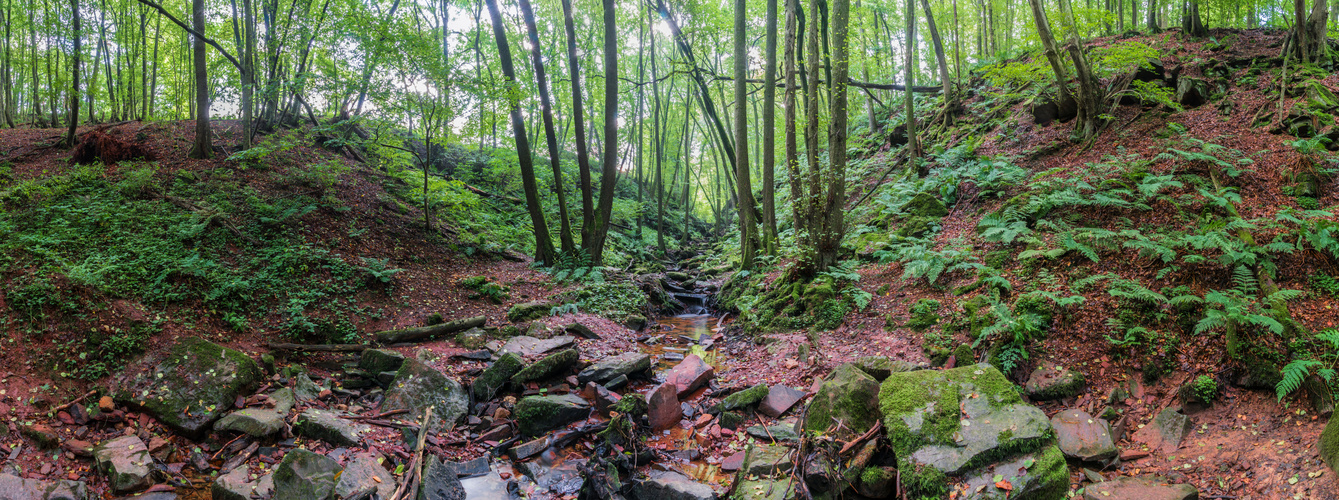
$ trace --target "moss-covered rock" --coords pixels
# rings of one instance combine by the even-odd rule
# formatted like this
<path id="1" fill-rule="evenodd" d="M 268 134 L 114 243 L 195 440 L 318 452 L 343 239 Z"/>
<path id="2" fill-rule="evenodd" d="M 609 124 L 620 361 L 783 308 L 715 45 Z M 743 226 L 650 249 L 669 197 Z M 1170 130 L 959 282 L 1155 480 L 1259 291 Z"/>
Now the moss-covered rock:
<path id="1" fill-rule="evenodd" d="M 237 396 L 254 387 L 262 376 L 258 364 L 244 353 L 193 337 L 188 337 L 180 340 L 164 353 L 146 361 L 144 366 L 129 368 L 112 380 L 113 396 L 116 401 L 144 410 L 172 429 L 188 436 L 197 437 L 211 428 L 212 423 L 232 407 Z"/>
<path id="2" fill-rule="evenodd" d="M 476 401 L 486 401 L 492 399 L 516 373 L 520 372 L 524 366 L 521 358 L 513 353 L 504 353 L 474 381 L 471 388 Z"/>
<path id="3" fill-rule="evenodd" d="M 431 429 L 438 430 L 449 427 L 466 413 L 469 398 L 464 389 L 458 382 L 418 359 L 406 359 L 398 371 L 394 380 L 384 397 L 382 405 L 382 410 L 408 409 L 414 417 L 419 419 L 429 405 L 433 407 L 433 420 L 429 425 Z"/>
<path id="4" fill-rule="evenodd" d="M 535 380 L 540 380 L 561 374 L 577 363 L 579 359 L 579 351 L 575 349 L 568 349 L 548 356 L 523 369 L 511 377 L 512 382 L 519 384 Z"/>
<path id="5" fill-rule="evenodd" d="M 375 374 L 378 373 L 398 370 L 404 361 L 404 357 L 401 353 L 387 349 L 367 349 L 362 352 L 359 359 L 358 368 L 367 372 Z"/>
<path id="6" fill-rule="evenodd" d="M 327 500 L 333 496 L 338 478 L 343 469 L 334 459 L 303 449 L 295 449 L 287 453 L 282 461 L 276 466 L 273 478 L 274 482 L 274 500 Z"/>
<path id="7" fill-rule="evenodd" d="M 489 340 L 489 336 L 486 330 L 479 328 L 472 328 L 458 333 L 455 338 L 456 343 L 465 349 L 476 350 L 483 348 Z M 506 327 L 515 331 L 517 336 L 521 333 L 519 329 L 512 325 Z"/>
<path id="8" fill-rule="evenodd" d="M 532 301 L 513 305 L 507 312 L 507 320 L 513 323 L 518 323 L 535 320 L 548 316 L 555 304 L 547 301 Z"/>
<path id="9" fill-rule="evenodd" d="M 965 475 L 968 494 L 964 499 L 998 500 L 1015 499 L 1063 499 L 1070 485 L 1067 466 L 1064 457 L 1056 446 L 1048 446 L 1037 452 L 1020 455 L 1009 460 L 970 472 Z M 1004 490 L 996 486 L 1002 480 L 1008 482 L 1012 489 Z M 1115 498 L 1143 498 L 1141 497 L 1111 497 Z"/>
<path id="10" fill-rule="evenodd" d="M 837 367 L 822 384 L 807 407 L 805 419 L 797 423 L 801 430 L 813 432 L 825 432 L 833 426 L 833 422 L 839 421 L 843 424 L 840 429 L 835 431 L 833 436 L 839 439 L 850 439 L 863 433 L 881 419 L 879 408 L 879 382 L 853 364 L 847 363 Z"/>
<path id="11" fill-rule="evenodd" d="M 940 371 L 926 370 L 891 374 L 880 387 L 879 402 L 888 436 L 911 497 L 929 496 L 940 497 L 947 493 L 946 476 L 954 475 L 1020 454 L 1035 452 L 1053 443 L 1049 422 L 1042 411 L 1023 402 L 1014 385 L 992 366 L 985 363 Z"/>
<path id="12" fill-rule="evenodd" d="M 538 396 L 528 396 L 523 398 L 516 404 L 514 414 L 516 420 L 522 434 L 527 437 L 533 437 L 585 418 L 590 414 L 590 406 L 586 401 L 573 394 Z"/>
<path id="13" fill-rule="evenodd" d="M 908 218 L 906 221 L 899 225 L 894 234 L 900 237 L 907 238 L 920 238 L 939 228 L 941 218 L 916 216 Z"/>
<path id="14" fill-rule="evenodd" d="M 1043 363 L 1030 375 L 1025 387 L 1026 391 L 1029 397 L 1034 400 L 1052 400 L 1070 397 L 1078 394 L 1084 386 L 1085 380 L 1082 374 L 1048 361 Z"/>
<path id="15" fill-rule="evenodd" d="M 1339 422 L 1332 418 L 1327 424 L 1320 437 L 1319 450 L 1321 458 L 1332 470 L 1339 474 Z"/>
<path id="16" fill-rule="evenodd" d="M 925 192 L 917 194 L 909 201 L 902 206 L 901 210 L 911 216 L 930 217 L 938 218 L 948 215 L 948 211 L 945 205 L 936 197 L 932 194 Z"/>
<path id="17" fill-rule="evenodd" d="M 877 382 L 881 382 L 887 378 L 890 374 L 911 371 L 919 368 L 914 364 L 906 361 L 898 360 L 894 360 L 886 356 L 865 356 L 852 363 L 862 371 L 874 378 Z"/>
<path id="18" fill-rule="evenodd" d="M 769 386 L 763 382 L 747 389 L 731 394 L 725 398 L 715 407 L 717 411 L 731 411 L 745 409 L 756 405 L 769 394 Z"/>
<path id="19" fill-rule="evenodd" d="M 916 301 L 909 309 L 910 317 L 904 326 L 916 331 L 923 331 L 934 325 L 938 324 L 941 316 L 939 312 L 943 306 L 939 300 L 923 298 Z"/>

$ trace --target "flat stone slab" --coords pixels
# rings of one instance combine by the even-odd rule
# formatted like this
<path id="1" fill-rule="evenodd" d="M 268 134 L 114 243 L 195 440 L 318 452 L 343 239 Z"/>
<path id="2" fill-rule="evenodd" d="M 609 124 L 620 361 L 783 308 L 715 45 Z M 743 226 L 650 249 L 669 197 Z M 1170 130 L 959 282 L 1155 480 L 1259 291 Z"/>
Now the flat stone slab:
<path id="1" fill-rule="evenodd" d="M 519 384 L 531 381 L 541 380 L 562 374 L 579 361 L 579 351 L 575 349 L 567 349 L 548 356 L 526 367 L 511 377 L 511 381 Z"/>
<path id="2" fill-rule="evenodd" d="M 776 424 L 765 428 L 760 425 L 749 426 L 745 431 L 748 435 L 757 439 L 768 440 L 775 440 L 776 442 L 791 443 L 799 441 L 799 435 L 795 432 L 793 424 Z"/>
<path id="3" fill-rule="evenodd" d="M 635 351 L 631 351 L 603 359 L 584 369 L 578 375 L 578 381 L 583 384 L 592 381 L 613 388 L 615 384 L 608 383 L 620 376 L 629 377 L 636 373 L 643 372 L 651 368 L 651 355 Z"/>
<path id="4" fill-rule="evenodd" d="M 25 479 L 11 474 L 0 474 L 0 498 L 7 500 L 85 500 L 90 499 L 86 484 L 82 481 Z"/>
<path id="5" fill-rule="evenodd" d="M 523 435 L 530 437 L 538 436 L 546 432 L 586 418 L 590 412 L 590 406 L 585 400 L 574 394 L 535 396 L 524 397 L 517 403 L 513 414 Z"/>
<path id="6" fill-rule="evenodd" d="M 1107 421 L 1093 417 L 1081 410 L 1072 409 L 1059 412 L 1051 418 L 1051 425 L 1055 432 L 1060 450 L 1066 455 L 1082 461 L 1097 461 L 1109 459 L 1117 455 L 1120 451 L 1114 444 Z"/>
<path id="7" fill-rule="evenodd" d="M 153 462 L 147 447 L 139 437 L 131 435 L 119 437 L 96 446 L 93 453 L 98 469 L 107 475 L 109 483 L 115 492 L 121 493 L 139 490 L 149 485 L 149 467 Z"/>
<path id="8" fill-rule="evenodd" d="M 469 397 L 464 388 L 455 380 L 417 359 L 407 358 L 397 372 L 395 380 L 385 394 L 381 410 L 386 411 L 400 409 L 410 409 L 410 419 L 416 420 L 421 419 L 427 407 L 433 406 L 433 420 L 428 426 L 435 431 L 450 427 L 466 413 Z"/>
<path id="9" fill-rule="evenodd" d="M 279 500 L 328 500 L 333 494 L 337 481 L 342 469 L 336 461 L 328 457 L 314 453 L 304 449 L 295 449 L 288 452 L 274 470 L 273 476 L 274 484 L 274 499 Z"/>
<path id="10" fill-rule="evenodd" d="M 659 431 L 671 428 L 682 419 L 682 409 L 679 403 L 676 386 L 667 382 L 656 387 L 647 393 L 646 398 L 648 405 L 648 415 L 653 431 Z"/>
<path id="11" fill-rule="evenodd" d="M 773 418 L 778 418 L 806 396 L 806 392 L 782 385 L 774 385 L 769 390 L 768 394 L 759 404 L 758 412 Z"/>
<path id="12" fill-rule="evenodd" d="M 789 476 L 785 478 L 773 479 L 742 480 L 735 488 L 735 495 L 730 498 L 737 500 L 785 500 L 797 498 L 798 493 L 797 486 Z"/>
<path id="13" fill-rule="evenodd" d="M 370 426 L 356 423 L 338 416 L 335 412 L 313 408 L 304 410 L 297 418 L 294 430 L 296 434 L 342 446 L 357 446 L 360 442 L 360 435 L 370 431 Z"/>
<path id="14" fill-rule="evenodd" d="M 1198 491 L 1194 486 L 1187 484 L 1172 484 L 1163 478 L 1155 476 L 1144 476 L 1140 477 L 1122 477 L 1109 481 L 1088 485 L 1085 489 L 1084 500 L 1193 500 L 1198 498 Z"/>
<path id="15" fill-rule="evenodd" d="M 559 349 L 563 349 L 573 346 L 577 339 L 572 336 L 559 336 L 547 339 L 540 339 L 529 336 L 522 335 L 508 339 L 498 351 L 499 354 L 511 352 L 523 357 L 535 356 Z"/>
<path id="16" fill-rule="evenodd" d="M 1083 388 L 1085 382 L 1082 374 L 1048 361 L 1043 363 L 1035 370 L 1031 374 L 1024 388 L 1029 397 L 1034 400 L 1054 400 L 1074 396 Z"/>
<path id="17" fill-rule="evenodd" d="M 1161 412 L 1149 423 L 1134 433 L 1131 437 L 1134 441 L 1142 442 L 1153 448 L 1159 448 L 1165 453 L 1174 453 L 1179 447 L 1181 442 L 1193 426 L 1189 417 L 1171 408 L 1167 408 Z"/>
<path id="18" fill-rule="evenodd" d="M 265 437 L 276 433 L 283 429 L 285 415 L 274 409 L 258 408 L 247 408 L 234 411 L 214 423 L 214 429 L 218 431 L 230 431 L 241 432 L 256 437 Z"/>
<path id="19" fill-rule="evenodd" d="M 668 471 L 651 471 L 646 479 L 634 481 L 631 490 L 636 499 L 681 500 L 713 500 L 717 497 L 711 487 L 703 483 L 699 483 L 680 473 Z"/>
<path id="20" fill-rule="evenodd" d="M 348 462 L 340 476 L 334 492 L 339 499 L 348 499 L 356 494 L 365 495 L 370 492 L 375 492 L 381 499 L 389 499 L 396 489 L 396 481 L 389 471 L 377 463 L 376 458 L 367 453 L 361 453 Z"/>
<path id="21" fill-rule="evenodd" d="M 793 468 L 793 462 L 790 458 L 790 449 L 783 446 L 766 444 L 764 445 L 754 445 L 748 451 L 742 469 L 747 476 L 768 477 L 779 476 L 788 472 Z"/>
<path id="22" fill-rule="evenodd" d="M 252 500 L 253 497 L 265 499 L 270 497 L 273 492 L 273 479 L 270 474 L 266 474 L 256 481 L 249 481 L 250 475 L 247 467 L 240 467 L 220 477 L 211 484 L 210 490 L 213 500 Z"/>
<path id="23" fill-rule="evenodd" d="M 115 401 L 142 409 L 153 415 L 170 428 L 189 437 L 198 437 L 212 428 L 212 424 L 234 406 L 235 399 L 245 391 L 255 386 L 262 377 L 257 363 L 244 353 L 193 337 L 185 337 L 161 354 L 146 360 L 145 366 L 129 368 L 116 376 L 111 383 Z"/>

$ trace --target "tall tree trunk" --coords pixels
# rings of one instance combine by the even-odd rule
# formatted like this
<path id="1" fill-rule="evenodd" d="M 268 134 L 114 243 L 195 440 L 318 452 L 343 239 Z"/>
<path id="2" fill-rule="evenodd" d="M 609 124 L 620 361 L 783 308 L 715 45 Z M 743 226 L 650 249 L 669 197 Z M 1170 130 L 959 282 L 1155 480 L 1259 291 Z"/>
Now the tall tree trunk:
<path id="1" fill-rule="evenodd" d="M 831 94 L 828 143 L 830 162 L 825 181 L 827 185 L 824 206 L 820 212 L 821 229 L 818 233 L 817 254 L 817 271 L 823 271 L 836 264 L 845 230 L 844 225 L 844 204 L 846 200 L 845 184 L 847 156 L 847 99 L 849 67 L 849 0 L 833 0 L 832 17 L 832 35 L 835 47 L 833 77 L 830 83 Z M 943 58 L 941 54 L 940 63 L 943 69 Z"/>
<path id="2" fill-rule="evenodd" d="M 212 142 L 209 119 L 210 96 L 207 73 L 206 44 L 202 36 L 193 36 L 193 66 L 194 70 L 196 115 L 195 139 L 189 154 L 190 158 L 205 159 L 212 157 Z M 204 35 L 206 27 L 204 0 L 192 0 L 192 21 L 195 31 Z"/>
<path id="3" fill-rule="evenodd" d="M 917 166 L 921 154 L 914 110 L 913 88 L 915 84 L 914 76 L 916 35 L 915 10 L 914 0 L 905 0 L 906 40 L 906 57 L 904 70 L 906 91 L 904 96 L 905 128 L 908 141 L 906 148 L 909 165 Z M 922 170 L 921 175 L 926 174 Z"/>
<path id="4" fill-rule="evenodd" d="M 72 78 L 71 91 L 69 97 L 69 126 L 67 134 L 64 140 L 64 146 L 73 147 L 77 140 L 76 133 L 80 100 L 79 90 L 80 80 L 80 68 L 82 44 L 81 20 L 78 0 L 70 0 L 72 11 L 72 29 L 73 35 L 72 68 L 71 72 Z"/>
<path id="5" fill-rule="evenodd" d="M 535 18 L 529 0 L 519 0 L 520 6 L 530 42 L 534 68 L 541 104 L 545 133 L 559 208 L 561 250 L 566 255 L 574 254 L 576 247 L 572 238 L 561 166 L 561 159 L 553 117 L 553 107 L 542 55 Z"/>
<path id="6" fill-rule="evenodd" d="M 1068 0 L 1060 0 L 1062 11 L 1062 18 L 1068 21 L 1067 30 L 1070 34 L 1070 42 L 1066 48 L 1075 67 L 1078 84 L 1078 90 L 1077 101 L 1078 109 L 1075 127 L 1075 135 L 1082 140 L 1089 140 L 1095 136 L 1100 126 L 1101 119 L 1098 113 L 1101 95 L 1096 76 L 1092 73 L 1091 68 L 1082 49 L 1083 44 L 1078 35 L 1078 28 L 1077 21 Z"/>
<path id="7" fill-rule="evenodd" d="M 664 145 L 666 131 L 662 132 L 662 126 L 667 128 L 669 112 L 667 108 L 663 113 L 664 119 L 662 119 L 662 99 L 659 90 L 658 52 L 654 30 L 650 39 L 651 63 L 651 75 L 653 99 L 653 127 L 654 171 L 655 179 L 654 188 L 657 199 L 657 247 L 661 256 L 665 256 L 667 252 L 667 245 L 665 235 L 665 189 L 663 177 Z M 691 99 L 686 100 L 685 125 L 691 118 L 687 112 L 691 105 Z M 679 154 L 680 159 L 686 158 L 685 154 Z M 651 18 L 648 8 L 648 23 Z M 666 109 L 670 103 L 666 102 Z M 668 95 L 666 101 L 670 100 Z"/>
<path id="8" fill-rule="evenodd" d="M 1199 9 L 1199 0 L 1182 0 L 1186 2 L 1183 7 L 1182 29 L 1184 33 L 1193 38 L 1202 38 L 1208 36 L 1207 30 L 1201 20 Z"/>
<path id="9" fill-rule="evenodd" d="M 1068 87 L 1068 76 L 1055 40 L 1049 25 L 1041 0 L 1029 0 L 1036 27 L 1044 49 L 1044 53 L 1054 73 L 1056 80 L 1058 98 L 1057 102 L 1062 106 L 1068 106 L 1075 101 Z"/>
<path id="10" fill-rule="evenodd" d="M 755 237 L 756 227 L 749 165 L 747 109 L 747 87 L 746 82 L 748 61 L 746 33 L 745 0 L 735 0 L 734 25 L 734 54 L 735 146 L 735 172 L 737 179 L 739 206 L 739 224 L 741 243 L 741 269 L 752 270 L 756 254 Z M 769 82 L 765 87 L 769 89 L 773 87 Z"/>
<path id="11" fill-rule="evenodd" d="M 709 89 L 700 71 L 691 71 L 690 75 L 698 87 L 698 94 L 705 116 L 710 122 L 721 147 L 727 160 L 733 164 L 735 160 L 734 148 L 724 124 L 717 112 Z M 682 33 L 678 24 L 665 5 L 663 0 L 654 0 L 656 9 L 668 24 L 675 41 L 689 67 L 697 67 L 697 63 L 687 39 Z"/>
<path id="12" fill-rule="evenodd" d="M 777 0 L 767 0 L 765 35 L 765 59 L 762 120 L 762 172 L 763 178 L 762 195 L 763 243 L 764 251 L 769 255 L 777 255 L 778 229 L 775 202 L 775 151 L 775 118 L 776 102 L 775 82 L 777 75 L 777 41 L 778 9 Z"/>
<path id="13" fill-rule="evenodd" d="M 603 252 L 611 222 L 613 201 L 617 179 L 618 127 L 618 35 L 616 25 L 616 0 L 603 0 L 604 36 L 604 71 L 605 75 L 604 138 L 602 149 L 602 164 L 600 192 L 592 241 L 583 241 L 583 245 L 589 252 L 592 264 L 597 266 L 603 264 Z"/>
<path id="14" fill-rule="evenodd" d="M 807 238 L 802 226 L 804 219 L 804 205 L 802 201 L 800 165 L 798 154 L 798 140 L 796 132 L 797 122 L 797 51 L 802 47 L 797 32 L 799 0 L 787 0 L 786 15 L 784 67 L 785 74 L 784 101 L 785 158 L 790 188 L 790 203 L 792 211 L 792 221 L 796 242 L 801 249 L 807 245 Z"/>
<path id="15" fill-rule="evenodd" d="M 555 264 L 555 250 L 549 234 L 542 207 L 538 195 L 538 190 L 533 163 L 533 158 L 520 109 L 518 96 L 514 95 L 517 80 L 504 23 L 497 5 L 497 0 L 485 0 L 490 14 L 507 92 L 507 101 L 514 133 L 515 145 L 518 157 L 527 207 L 532 223 L 536 240 L 536 261 L 551 265 Z"/>
<path id="16" fill-rule="evenodd" d="M 1149 0 L 1149 5 L 1147 13 L 1147 29 L 1152 34 L 1157 34 L 1161 32 L 1161 28 L 1158 22 L 1157 13 L 1158 13 L 1157 0 Z"/>
<path id="17" fill-rule="evenodd" d="M 595 214 L 593 198 L 593 186 L 584 117 L 583 98 L 580 82 L 580 70 L 575 33 L 572 5 L 572 0 L 562 0 L 567 46 L 567 52 L 572 93 L 573 119 L 582 198 L 582 249 L 587 248 L 587 244 L 594 236 Z"/>
<path id="18" fill-rule="evenodd" d="M 823 217 L 818 211 L 820 206 L 818 201 L 820 195 L 821 167 L 819 159 L 819 82 L 812 82 L 806 91 L 806 100 L 805 145 L 808 170 L 792 181 L 806 187 L 792 203 L 803 204 L 802 214 L 796 221 L 797 228 L 802 226 L 808 245 L 802 247 L 802 255 L 797 268 L 800 276 L 811 279 L 818 270 L 818 258 L 816 250 L 821 237 L 818 233 L 822 226 L 816 222 Z M 819 24 L 811 18 L 807 25 L 806 41 L 807 50 L 804 55 L 809 74 L 817 78 L 821 56 L 819 44 Z M 810 14 L 817 12 L 817 0 L 810 0 L 809 9 Z"/>
<path id="19" fill-rule="evenodd" d="M 946 55 L 942 41 L 930 7 L 929 0 L 921 0 L 923 9 L 938 63 L 945 105 L 945 117 L 946 123 L 951 123 L 952 110 L 956 105 L 952 90 L 952 82 L 949 74 Z"/>

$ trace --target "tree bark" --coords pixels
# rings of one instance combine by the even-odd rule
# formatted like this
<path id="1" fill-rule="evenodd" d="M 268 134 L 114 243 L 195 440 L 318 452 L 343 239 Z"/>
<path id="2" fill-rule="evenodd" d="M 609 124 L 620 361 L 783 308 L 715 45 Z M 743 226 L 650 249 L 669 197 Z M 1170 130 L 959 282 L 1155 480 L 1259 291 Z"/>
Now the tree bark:
<path id="1" fill-rule="evenodd" d="M 618 129 L 618 37 L 616 21 L 616 0 L 603 0 L 604 36 L 604 71 L 605 75 L 604 132 L 600 194 L 595 220 L 594 237 L 590 242 L 583 241 L 590 255 L 592 266 L 598 266 L 603 263 L 603 253 L 611 221 L 613 200 L 617 181 L 618 153 L 617 133 Z"/>
<path id="2" fill-rule="evenodd" d="M 775 107 L 776 94 L 774 82 L 777 74 L 777 23 L 778 9 L 777 0 L 767 0 L 764 55 L 765 61 L 762 118 L 763 123 L 762 154 L 762 179 L 763 234 L 762 241 L 765 253 L 773 256 L 777 255 L 777 244 L 778 232 L 775 202 Z"/>
<path id="3" fill-rule="evenodd" d="M 70 0 L 72 11 L 73 48 L 72 55 L 72 77 L 71 92 L 69 96 L 69 128 L 63 143 L 64 147 L 74 147 L 77 142 L 76 132 L 79 115 L 80 97 L 79 93 L 80 77 L 80 69 L 82 44 L 81 19 L 79 5 L 79 0 Z"/>
<path id="4" fill-rule="evenodd" d="M 921 0 L 922 5 L 926 20 L 930 33 L 939 67 L 939 71 L 943 88 L 943 96 L 946 108 L 945 113 L 946 119 L 951 116 L 950 110 L 955 106 L 954 99 L 952 92 L 951 81 L 948 69 L 947 60 L 941 37 L 930 8 L 929 0 Z"/>
<path id="5" fill-rule="evenodd" d="M 195 101 L 197 109 L 196 116 L 195 139 L 189 154 L 190 158 L 207 159 L 212 157 L 212 144 L 209 119 L 209 108 L 210 104 L 207 72 L 206 45 L 204 35 L 206 24 L 204 5 L 204 0 L 192 0 L 192 20 L 195 31 L 200 34 L 193 37 L 193 61 L 195 85 Z"/>
<path id="6" fill-rule="evenodd" d="M 554 189 L 556 193 L 559 207 L 561 248 L 563 253 L 569 256 L 575 252 L 575 244 L 572 238 L 561 166 L 561 160 L 553 116 L 553 107 L 541 51 L 542 45 L 539 40 L 535 19 L 529 0 L 519 0 L 520 6 L 530 42 L 533 62 L 542 111 L 545 133 L 554 181 Z"/>
<path id="7" fill-rule="evenodd" d="M 568 60 L 572 93 L 574 129 L 582 197 L 582 249 L 586 248 L 587 242 L 593 238 L 595 222 L 595 213 L 593 199 L 593 186 L 585 126 L 582 93 L 580 82 L 580 70 L 575 33 L 572 5 L 572 0 L 562 0 Z"/>
<path id="8" fill-rule="evenodd" d="M 801 249 L 807 245 L 806 232 L 802 230 L 804 206 L 802 202 L 800 167 L 798 153 L 798 140 L 796 132 L 797 122 L 797 52 L 800 48 L 800 43 L 797 39 L 797 11 L 800 0 L 787 0 L 786 5 L 785 50 L 784 58 L 785 84 L 783 92 L 784 107 L 785 157 L 789 179 L 792 217 L 796 242 Z"/>
<path id="9" fill-rule="evenodd" d="M 905 129 L 908 141 L 906 147 L 909 165 L 917 165 L 921 153 L 915 118 L 913 93 L 911 90 L 914 85 L 914 81 L 916 29 L 914 0 L 905 0 L 906 47 L 904 74 L 906 90 L 904 98 Z M 920 175 L 925 175 L 925 171 L 921 171 Z"/>
<path id="10" fill-rule="evenodd" d="M 532 155 L 519 105 L 519 97 L 515 95 L 517 79 L 504 25 L 496 0 L 485 0 L 492 22 L 494 34 L 507 90 L 506 96 L 513 128 L 515 145 L 520 167 L 527 208 L 531 219 L 536 240 L 536 261 L 551 265 L 555 263 L 555 250 L 547 228 L 542 206 L 539 200 Z"/>
<path id="11" fill-rule="evenodd" d="M 735 136 L 735 160 L 734 164 L 739 204 L 739 226 L 741 242 L 741 269 L 752 270 L 756 254 L 754 205 L 751 186 L 748 143 L 748 130 L 747 89 L 745 80 L 748 64 L 746 23 L 745 14 L 745 0 L 734 0 L 734 49 L 733 60 L 734 64 Z"/>
<path id="12" fill-rule="evenodd" d="M 847 98 L 848 90 L 845 84 L 849 70 L 849 0 L 833 0 L 832 11 L 832 35 L 834 43 L 833 83 L 831 93 L 829 132 L 829 149 L 830 165 L 827 175 L 826 201 L 821 214 L 822 226 L 818 236 L 818 251 L 817 271 L 824 271 L 836 263 L 844 233 L 844 203 L 846 199 L 845 186 L 847 155 Z M 943 69 L 942 50 L 940 62 Z"/>

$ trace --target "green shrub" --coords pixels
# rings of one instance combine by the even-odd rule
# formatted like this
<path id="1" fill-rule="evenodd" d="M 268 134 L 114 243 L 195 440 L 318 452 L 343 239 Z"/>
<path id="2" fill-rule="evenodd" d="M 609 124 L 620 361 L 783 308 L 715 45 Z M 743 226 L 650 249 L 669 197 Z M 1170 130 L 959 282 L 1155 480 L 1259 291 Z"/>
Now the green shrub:
<path id="1" fill-rule="evenodd" d="M 942 305 L 940 301 L 933 299 L 918 299 L 909 310 L 910 317 L 905 326 L 917 331 L 923 331 L 939 323 L 939 314 Z"/>
<path id="2" fill-rule="evenodd" d="M 482 276 L 471 276 L 460 280 L 458 284 L 474 292 L 468 297 L 471 299 L 485 298 L 495 304 L 500 304 L 510 299 L 509 288 L 492 281 L 488 277 Z"/>
<path id="3" fill-rule="evenodd" d="M 634 284 L 626 282 L 602 282 L 582 286 L 576 293 L 576 304 L 580 310 L 613 318 L 623 318 L 633 314 L 637 314 L 649 303 L 645 293 Z"/>
<path id="4" fill-rule="evenodd" d="M 1192 385 L 1192 392 L 1200 401 L 1207 402 L 1212 402 L 1217 398 L 1219 390 L 1216 380 L 1211 376 L 1202 374 L 1197 377 Z"/>

